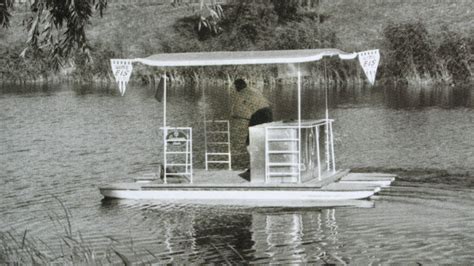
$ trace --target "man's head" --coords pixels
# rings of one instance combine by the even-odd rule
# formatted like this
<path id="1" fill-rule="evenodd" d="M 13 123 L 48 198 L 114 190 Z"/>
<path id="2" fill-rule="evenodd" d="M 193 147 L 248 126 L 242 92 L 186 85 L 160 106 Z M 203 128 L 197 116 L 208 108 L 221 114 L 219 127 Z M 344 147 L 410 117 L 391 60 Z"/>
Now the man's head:
<path id="1" fill-rule="evenodd" d="M 236 88 L 237 92 L 239 92 L 247 87 L 247 85 L 245 81 L 243 79 L 239 78 L 234 81 L 235 90 Z"/>

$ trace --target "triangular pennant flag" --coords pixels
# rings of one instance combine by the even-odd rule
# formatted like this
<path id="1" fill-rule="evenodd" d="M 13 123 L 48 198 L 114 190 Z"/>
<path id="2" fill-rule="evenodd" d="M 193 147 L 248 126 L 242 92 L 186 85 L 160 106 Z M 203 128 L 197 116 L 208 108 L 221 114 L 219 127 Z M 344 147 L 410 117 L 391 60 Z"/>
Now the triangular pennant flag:
<path id="1" fill-rule="evenodd" d="M 359 60 L 360 64 L 363 69 L 365 74 L 371 85 L 374 85 L 375 81 L 376 74 L 380 58 L 380 54 L 378 49 L 374 50 L 371 50 L 358 53 Z"/>
<path id="2" fill-rule="evenodd" d="M 111 59 L 111 64 L 113 73 L 117 82 L 119 86 L 119 90 L 122 96 L 125 94 L 127 84 L 128 84 L 133 69 L 132 60 L 120 59 Z"/>

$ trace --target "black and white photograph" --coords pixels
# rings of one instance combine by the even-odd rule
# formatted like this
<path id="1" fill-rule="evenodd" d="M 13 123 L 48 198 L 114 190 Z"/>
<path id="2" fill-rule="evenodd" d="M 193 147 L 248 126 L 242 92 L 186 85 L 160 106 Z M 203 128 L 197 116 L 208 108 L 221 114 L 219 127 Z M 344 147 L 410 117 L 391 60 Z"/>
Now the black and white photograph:
<path id="1" fill-rule="evenodd" d="M 474 0 L 35 0 L 0 0 L 0 265 L 245 265 L 249 264 L 382 265 L 468 265 L 474 263 Z"/>

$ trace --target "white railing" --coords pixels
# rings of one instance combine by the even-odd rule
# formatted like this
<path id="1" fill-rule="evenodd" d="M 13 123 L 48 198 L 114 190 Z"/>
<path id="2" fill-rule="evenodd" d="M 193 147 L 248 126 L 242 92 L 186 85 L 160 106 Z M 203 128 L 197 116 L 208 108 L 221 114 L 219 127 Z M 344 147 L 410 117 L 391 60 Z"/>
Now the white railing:
<path id="1" fill-rule="evenodd" d="M 192 134 L 192 127 L 167 127 L 161 128 L 163 131 L 163 140 L 164 158 L 163 162 L 164 170 L 164 183 L 168 183 L 168 176 L 183 176 L 187 177 L 190 183 L 193 183 L 193 175 Z M 174 171 L 167 172 L 172 169 L 176 169 Z"/>
<path id="2" fill-rule="evenodd" d="M 282 179 L 284 178 L 292 180 L 296 177 L 299 184 L 301 181 L 300 148 L 300 140 L 298 126 L 270 126 L 265 128 L 265 183 L 269 183 L 273 177 Z M 279 131 L 283 131 L 288 134 L 283 134 L 283 137 L 278 137 L 275 133 Z M 285 158 L 285 160 L 274 160 L 271 158 L 278 156 Z M 273 171 L 273 169 L 281 169 L 288 170 L 285 172 L 277 171 Z M 274 150 L 273 146 L 279 147 Z"/>
<path id="3" fill-rule="evenodd" d="M 232 167 L 230 136 L 230 126 L 228 120 L 209 120 L 205 121 L 205 125 L 204 129 L 205 133 L 205 166 L 206 172 L 209 168 L 209 164 L 215 165 L 220 164 L 227 164 L 230 171 Z M 219 159 L 223 157 L 227 158 L 225 160 Z"/>
<path id="4" fill-rule="evenodd" d="M 265 183 L 269 183 L 278 178 L 283 182 L 302 183 L 302 172 L 309 170 L 310 166 L 317 166 L 317 172 L 315 177 L 322 181 L 323 175 L 321 168 L 321 157 L 320 128 L 323 127 L 325 131 L 323 147 L 325 147 L 326 170 L 328 174 L 336 172 L 335 156 L 334 149 L 334 140 L 332 126 L 333 120 L 329 119 L 324 119 L 310 123 L 304 122 L 298 125 L 278 125 L 265 127 Z M 312 153 L 317 155 L 315 159 L 313 156 L 307 159 L 307 155 L 302 159 L 302 150 Z M 306 133 L 306 141 L 305 146 L 302 147 L 302 132 Z M 277 169 L 283 169 L 287 171 L 274 171 Z M 280 160 L 275 159 L 276 155 L 280 157 Z M 309 142 L 309 137 L 314 138 Z M 314 146 L 307 144 L 312 142 Z M 305 132 L 310 129 L 310 133 Z M 302 161 L 306 161 L 307 165 Z"/>

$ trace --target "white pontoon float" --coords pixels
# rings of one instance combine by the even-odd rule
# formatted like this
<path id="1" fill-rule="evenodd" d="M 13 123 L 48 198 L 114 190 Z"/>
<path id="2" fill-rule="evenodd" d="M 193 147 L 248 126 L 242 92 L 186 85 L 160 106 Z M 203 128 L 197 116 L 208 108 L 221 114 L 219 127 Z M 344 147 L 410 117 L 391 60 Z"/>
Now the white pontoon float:
<path id="1" fill-rule="evenodd" d="M 164 75 L 163 108 L 163 178 L 156 174 L 147 175 L 130 183 L 112 184 L 100 187 L 101 194 L 107 198 L 132 199 L 146 199 L 174 201 L 209 202 L 250 205 L 254 202 L 256 206 L 266 205 L 273 206 L 297 205 L 308 206 L 332 206 L 350 204 L 355 200 L 369 198 L 394 181 L 395 175 L 378 173 L 352 173 L 348 170 L 337 170 L 334 149 L 332 119 L 328 118 L 326 90 L 326 117 L 318 120 L 301 120 L 301 63 L 317 61 L 327 57 L 337 57 L 342 60 L 358 59 L 370 83 L 374 84 L 379 58 L 379 50 L 374 50 L 357 53 L 347 53 L 337 49 L 314 49 L 308 50 L 253 51 L 249 52 L 222 52 L 159 54 L 137 59 L 111 59 L 112 68 L 123 96 L 135 62 L 151 66 L 162 67 L 274 64 L 295 64 L 298 83 L 298 115 L 296 120 L 288 122 L 280 121 L 249 127 L 251 172 L 250 181 L 240 178 L 237 171 L 232 170 L 231 162 L 229 122 L 225 120 L 213 121 L 205 121 L 205 139 L 199 141 L 205 141 L 205 169 L 197 170 L 193 168 L 193 127 L 174 127 L 166 123 L 166 75 Z M 225 147 L 224 151 L 214 152 L 208 150 L 208 145 L 218 142 Z M 223 133 L 224 139 L 214 142 L 210 140 L 210 134 Z M 228 170 L 212 170 L 211 164 L 226 164 Z M 176 183 L 170 182 L 178 176 L 186 182 Z"/>

